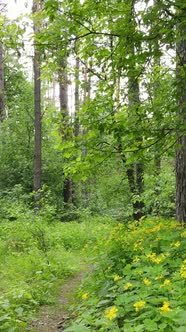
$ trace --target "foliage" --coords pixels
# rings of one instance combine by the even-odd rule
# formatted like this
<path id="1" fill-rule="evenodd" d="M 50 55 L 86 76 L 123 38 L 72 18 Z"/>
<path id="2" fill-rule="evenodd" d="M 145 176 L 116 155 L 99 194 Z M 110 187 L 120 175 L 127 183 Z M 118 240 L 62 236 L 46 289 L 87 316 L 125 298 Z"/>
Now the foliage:
<path id="1" fill-rule="evenodd" d="M 167 218 L 175 216 L 175 187 L 174 164 L 174 160 L 170 157 L 166 157 L 161 160 L 161 169 L 157 173 L 153 164 L 149 163 L 147 167 L 146 173 L 144 177 L 144 191 L 142 196 L 145 204 L 145 215 L 160 215 Z"/>
<path id="2" fill-rule="evenodd" d="M 93 277 L 89 277 L 85 282 L 79 294 L 81 299 L 79 307 L 77 311 L 78 319 L 65 329 L 65 331 L 74 332 L 78 331 L 80 326 L 82 327 L 81 331 L 123 331 L 127 332 L 142 331 L 152 331 L 171 332 L 184 331 L 186 328 L 185 312 L 186 304 L 185 300 L 186 296 L 185 290 L 186 266 L 185 255 L 186 243 L 185 241 L 186 233 L 184 228 L 173 220 L 164 220 L 155 218 L 153 219 L 144 219 L 139 223 L 130 223 L 126 225 L 119 223 L 112 230 L 109 236 L 106 237 L 94 247 L 95 256 L 94 265 L 94 273 Z"/>
<path id="3" fill-rule="evenodd" d="M 31 182 L 32 180 L 33 140 L 33 88 L 31 83 L 27 79 L 23 71 L 22 66 L 17 63 L 15 59 L 7 57 L 5 67 L 6 100 L 6 107 L 7 117 L 0 125 L 0 153 L 1 157 L 0 166 L 0 183 L 1 191 L 5 191 L 9 190 L 16 185 L 22 185 L 27 192 L 32 188 Z"/>

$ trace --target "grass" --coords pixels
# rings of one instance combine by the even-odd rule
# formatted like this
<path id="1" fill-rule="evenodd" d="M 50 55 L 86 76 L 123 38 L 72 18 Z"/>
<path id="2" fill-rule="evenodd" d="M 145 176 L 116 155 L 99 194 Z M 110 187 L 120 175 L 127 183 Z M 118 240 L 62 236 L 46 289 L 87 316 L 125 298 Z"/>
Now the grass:
<path id="1" fill-rule="evenodd" d="M 34 216 L 30 210 L 25 213 L 21 213 L 17 217 L 16 221 L 1 220 L 0 224 L 0 236 L 1 240 L 0 245 L 0 288 L 1 292 L 0 301 L 0 331 L 9 332 L 18 332 L 25 331 L 27 326 L 27 322 L 34 317 L 40 306 L 54 302 L 59 282 L 77 273 L 81 268 L 81 263 L 89 254 L 86 248 L 87 242 L 97 243 L 103 235 L 103 230 L 98 232 L 97 231 L 101 224 L 108 229 L 112 229 L 109 221 L 104 218 L 91 218 L 77 222 L 62 223 L 60 222 L 49 222 L 40 216 Z"/>

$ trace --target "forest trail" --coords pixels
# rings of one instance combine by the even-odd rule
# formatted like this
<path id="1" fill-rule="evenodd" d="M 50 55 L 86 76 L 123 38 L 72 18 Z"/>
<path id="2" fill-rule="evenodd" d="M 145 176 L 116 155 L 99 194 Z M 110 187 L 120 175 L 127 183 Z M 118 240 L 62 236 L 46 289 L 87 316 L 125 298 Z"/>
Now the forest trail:
<path id="1" fill-rule="evenodd" d="M 72 304 L 74 304 L 74 298 L 73 296 L 78 287 L 83 279 L 86 273 L 85 267 L 83 270 L 74 276 L 65 281 L 61 287 L 57 296 L 56 303 L 53 305 L 49 305 L 41 307 L 41 310 L 36 320 L 32 321 L 30 325 L 27 330 L 29 332 L 60 332 L 64 331 L 65 324 L 72 316 L 69 309 Z"/>

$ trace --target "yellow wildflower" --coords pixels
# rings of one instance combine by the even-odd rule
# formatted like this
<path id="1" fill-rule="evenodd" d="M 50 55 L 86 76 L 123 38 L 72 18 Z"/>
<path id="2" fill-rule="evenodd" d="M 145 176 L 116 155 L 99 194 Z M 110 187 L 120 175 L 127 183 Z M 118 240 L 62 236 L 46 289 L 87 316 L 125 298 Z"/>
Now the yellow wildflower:
<path id="1" fill-rule="evenodd" d="M 158 264 L 164 260 L 165 259 L 165 255 L 163 254 L 162 254 L 158 257 L 157 258 L 156 253 L 151 253 L 149 254 L 145 257 L 149 258 L 149 260 L 153 262 Z"/>
<path id="2" fill-rule="evenodd" d="M 181 266 L 180 270 L 180 274 L 182 278 L 186 278 L 186 260 L 184 260 L 183 264 Z"/>
<path id="3" fill-rule="evenodd" d="M 169 285 L 170 284 L 170 280 L 169 279 L 165 279 L 164 281 L 164 285 Z"/>
<path id="4" fill-rule="evenodd" d="M 180 274 L 182 278 L 186 278 L 186 268 L 182 269 L 181 268 Z"/>
<path id="5" fill-rule="evenodd" d="M 144 278 L 143 281 L 146 286 L 147 286 L 151 285 L 151 281 L 147 278 Z"/>
<path id="6" fill-rule="evenodd" d="M 180 241 L 178 241 L 175 243 L 174 244 L 175 247 L 179 247 L 181 245 Z"/>
<path id="7" fill-rule="evenodd" d="M 123 286 L 123 290 L 127 290 L 134 285 L 131 284 L 133 283 L 128 282 Z"/>
<path id="8" fill-rule="evenodd" d="M 117 281 L 122 279 L 122 277 L 118 275 L 117 274 L 114 278 L 114 281 Z"/>
<path id="9" fill-rule="evenodd" d="M 82 299 L 85 300 L 87 299 L 89 294 L 88 293 L 84 293 L 82 296 Z"/>
<path id="10" fill-rule="evenodd" d="M 185 230 L 182 234 L 181 232 L 181 237 L 186 237 L 186 232 Z"/>
<path id="11" fill-rule="evenodd" d="M 170 285 L 170 280 L 169 279 L 165 279 L 163 284 L 159 286 L 162 288 L 162 287 Z"/>
<path id="12" fill-rule="evenodd" d="M 133 262 L 137 262 L 141 260 L 137 257 L 136 256 L 133 260 Z"/>
<path id="13" fill-rule="evenodd" d="M 136 251 L 139 245 L 139 243 L 135 243 L 133 246 L 133 250 L 135 250 Z"/>
<path id="14" fill-rule="evenodd" d="M 160 230 L 162 228 L 160 227 L 162 226 L 158 225 L 156 226 L 151 229 L 149 229 L 149 232 L 156 232 Z"/>
<path id="15" fill-rule="evenodd" d="M 137 312 L 145 307 L 146 302 L 144 301 L 139 301 L 135 303 L 133 304 L 135 305 L 133 305 L 136 311 Z"/>
<path id="16" fill-rule="evenodd" d="M 117 317 L 118 308 L 117 310 L 116 306 L 114 306 L 112 307 L 111 308 L 106 310 L 105 312 L 105 316 L 110 320 L 112 320 Z"/>
<path id="17" fill-rule="evenodd" d="M 163 314 L 165 314 L 173 310 L 170 308 L 170 303 L 168 301 L 164 301 L 163 304 L 163 305 L 160 309 L 160 313 Z"/>
<path id="18" fill-rule="evenodd" d="M 159 275 L 156 277 L 155 276 L 155 280 L 158 280 L 163 278 L 163 275 L 161 274 Z"/>

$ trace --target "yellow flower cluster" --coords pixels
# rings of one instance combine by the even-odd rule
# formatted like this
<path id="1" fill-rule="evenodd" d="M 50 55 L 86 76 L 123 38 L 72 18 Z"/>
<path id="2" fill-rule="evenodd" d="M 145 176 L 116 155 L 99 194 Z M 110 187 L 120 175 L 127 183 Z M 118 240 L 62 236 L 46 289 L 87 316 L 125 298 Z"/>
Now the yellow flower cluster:
<path id="1" fill-rule="evenodd" d="M 183 264 L 181 266 L 180 270 L 180 274 L 182 278 L 186 278 L 186 258 L 183 262 Z"/>
<path id="2" fill-rule="evenodd" d="M 173 310 L 170 308 L 170 303 L 168 301 L 164 301 L 163 304 L 163 305 L 160 309 L 160 313 L 163 314 L 165 314 Z"/>
<path id="3" fill-rule="evenodd" d="M 169 279 L 165 279 L 163 284 L 159 286 L 161 287 L 159 288 L 163 288 L 162 287 L 170 285 L 170 280 Z"/>
<path id="4" fill-rule="evenodd" d="M 105 316 L 110 320 L 112 320 L 117 317 L 118 308 L 117 310 L 116 306 L 114 306 L 112 307 L 111 308 L 106 310 L 105 312 Z"/>
<path id="5" fill-rule="evenodd" d="M 133 262 L 139 262 L 140 260 L 140 258 L 136 257 L 133 259 Z"/>
<path id="6" fill-rule="evenodd" d="M 156 277 L 155 276 L 155 280 L 158 280 L 163 278 L 163 275 L 161 274 L 159 275 Z"/>
<path id="7" fill-rule="evenodd" d="M 140 240 L 136 240 L 138 241 L 134 243 L 133 248 L 134 251 L 141 250 L 141 251 L 145 248 L 141 245 L 142 243 L 142 239 L 138 239 Z"/>
<path id="8" fill-rule="evenodd" d="M 82 299 L 85 300 L 87 299 L 89 294 L 88 293 L 84 293 L 82 296 Z"/>
<path id="9" fill-rule="evenodd" d="M 145 301 L 139 301 L 135 303 L 133 304 L 135 305 L 133 305 L 136 311 L 137 312 L 145 307 L 146 303 Z"/>
<path id="10" fill-rule="evenodd" d="M 174 246 L 175 247 L 179 247 L 181 244 L 181 242 L 179 241 L 176 242 L 171 245 L 173 247 Z"/>
<path id="11" fill-rule="evenodd" d="M 151 281 L 147 278 L 144 278 L 143 281 L 143 283 L 147 286 L 151 285 Z"/>
<path id="12" fill-rule="evenodd" d="M 118 275 L 117 274 L 114 278 L 114 281 L 117 281 L 122 279 L 122 277 Z"/>
<path id="13" fill-rule="evenodd" d="M 182 234 L 181 232 L 181 237 L 186 237 L 186 232 L 185 230 Z"/>
<path id="14" fill-rule="evenodd" d="M 158 232 L 161 228 L 161 226 L 160 225 L 156 225 L 156 226 L 148 230 L 149 233 L 154 232 Z"/>
<path id="15" fill-rule="evenodd" d="M 162 252 L 161 256 L 160 254 L 158 258 L 156 255 L 156 253 L 151 253 L 146 256 L 150 261 L 151 261 L 158 264 L 162 262 L 165 258 L 165 256 Z"/>
<path id="16" fill-rule="evenodd" d="M 133 286 L 132 283 L 128 282 L 123 286 L 123 290 L 127 290 Z"/>

